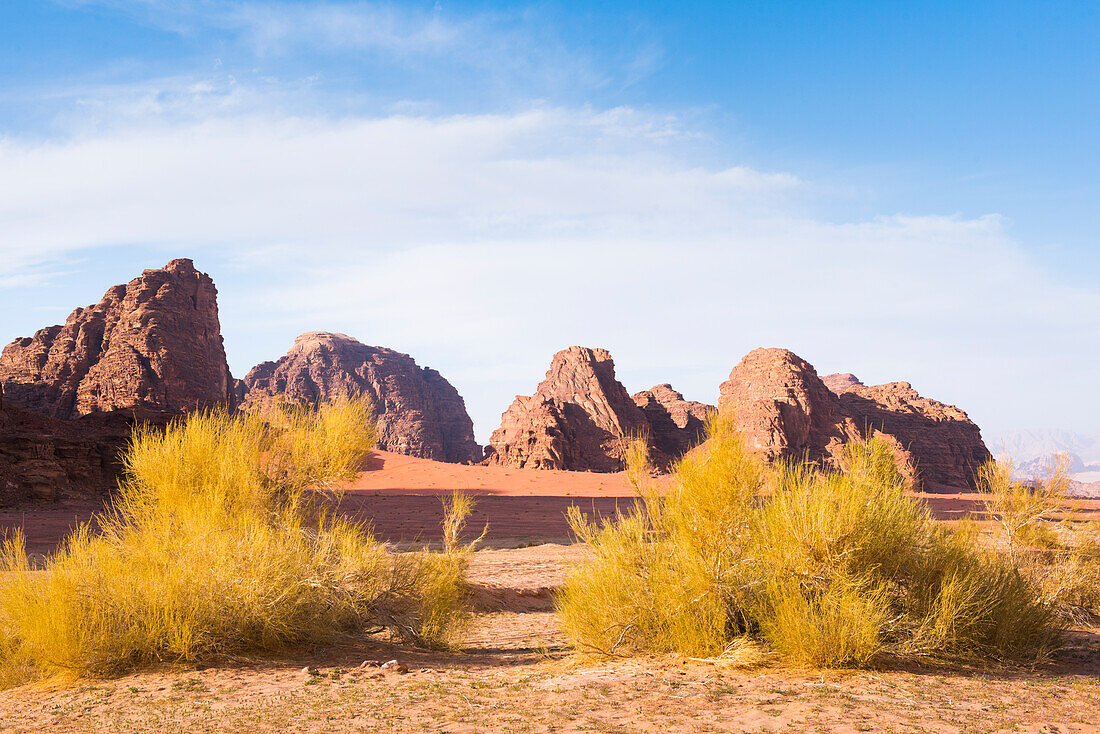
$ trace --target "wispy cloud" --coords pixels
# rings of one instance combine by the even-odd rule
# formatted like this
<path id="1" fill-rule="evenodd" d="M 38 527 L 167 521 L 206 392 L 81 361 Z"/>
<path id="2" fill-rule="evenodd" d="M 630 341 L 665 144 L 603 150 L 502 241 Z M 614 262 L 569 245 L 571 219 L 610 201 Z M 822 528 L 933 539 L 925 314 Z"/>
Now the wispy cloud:
<path id="1" fill-rule="evenodd" d="M 675 135 L 675 122 L 627 110 L 598 112 L 552 108 L 507 115 L 349 119 L 332 120 L 244 116 L 178 124 L 162 124 L 54 142 L 24 144 L 12 139 L 0 144 L 0 168 L 11 174 L 0 181 L 0 214 L 8 253 L 57 252 L 110 243 L 176 241 L 199 245 L 233 239 L 303 243 L 322 239 L 336 245 L 389 247 L 447 239 L 469 242 L 512 232 L 513 228 L 542 233 L 609 230 L 645 238 L 668 235 L 670 220 L 685 216 L 693 228 L 710 227 L 723 202 L 752 201 L 763 207 L 772 194 L 798 187 L 794 177 L 738 167 L 721 169 L 683 168 L 675 163 L 662 143 Z"/>
<path id="2" fill-rule="evenodd" d="M 390 5 L 317 3 L 308 5 L 271 3 L 236 3 L 228 6 L 214 17 L 214 21 L 243 32 L 247 40 L 261 54 L 284 53 L 304 47 L 334 50 L 356 49 L 403 55 L 445 55 L 473 45 L 484 33 L 478 20 L 454 20 L 446 18 L 441 11 L 423 11 Z"/>
<path id="3" fill-rule="evenodd" d="M 565 30 L 549 6 L 535 5 L 513 9 L 458 13 L 437 4 L 433 7 L 373 2 L 270 2 L 254 0 L 65 0 L 65 4 L 92 7 L 109 7 L 148 24 L 194 38 L 212 31 L 226 34 L 230 47 L 264 63 L 291 57 L 313 59 L 318 68 L 327 68 L 323 60 L 341 57 L 350 60 L 345 72 L 371 63 L 392 64 L 407 73 L 459 79 L 467 87 L 479 83 L 519 93 L 528 99 L 613 85 L 628 86 L 653 73 L 662 64 L 663 52 L 657 34 L 637 25 L 629 29 L 609 29 L 601 49 L 578 47 L 565 39 Z"/>
<path id="4" fill-rule="evenodd" d="M 851 369 L 870 381 L 909 379 L 923 392 L 964 405 L 981 423 L 1087 423 L 1099 413 L 1100 292 L 1095 286 L 1073 287 L 1042 271 L 1013 238 L 1010 223 L 996 213 L 970 217 L 933 212 L 839 215 L 833 205 L 874 213 L 874 192 L 840 179 L 745 164 L 684 112 L 594 103 L 591 90 L 629 87 L 664 63 L 660 39 L 641 30 L 595 50 L 568 41 L 546 5 L 506 12 L 459 13 L 396 4 L 238 0 L 67 0 L 66 5 L 105 7 L 194 42 L 193 54 L 175 67 L 99 74 L 93 79 L 0 92 L 3 110 L 32 107 L 52 123 L 26 133 L 0 129 L 0 318 L 36 329 L 25 303 L 27 288 L 65 280 L 74 263 L 109 261 L 110 279 L 132 277 L 134 252 L 149 266 L 172 256 L 192 256 L 218 279 L 227 345 L 235 372 L 281 353 L 299 330 L 334 329 L 412 353 L 457 381 L 484 438 L 514 394 L 532 389 L 553 350 L 574 343 L 608 346 L 631 389 L 671 380 L 692 398 L 709 400 L 736 359 L 756 345 L 788 345 L 826 371 Z M 500 92 L 491 102 L 465 102 L 488 89 Z"/>
<path id="5" fill-rule="evenodd" d="M 548 107 L 507 114 L 306 118 L 269 111 L 194 120 L 152 117 L 147 124 L 40 143 L 8 138 L 0 150 L 0 281 L 10 284 L 119 243 L 195 257 L 219 277 L 227 342 L 235 371 L 276 355 L 298 331 L 329 327 L 412 352 L 431 365 L 456 371 L 481 431 L 488 431 L 513 394 L 530 388 L 553 350 L 574 342 L 611 346 L 631 388 L 672 379 L 696 398 L 714 399 L 713 389 L 743 352 L 762 344 L 791 346 L 826 369 L 852 369 L 871 379 L 907 378 L 938 397 L 960 400 L 981 419 L 1007 421 L 1002 395 L 1015 383 L 997 373 L 1006 367 L 1037 379 L 1074 345 L 1100 338 L 1100 293 L 1065 286 L 1038 273 L 997 217 L 894 215 L 837 223 L 808 216 L 822 187 L 791 174 L 743 166 L 686 164 L 697 138 L 676 117 L 633 110 Z M 1072 373 L 1059 363 L 1066 395 L 1046 390 L 1044 407 L 1064 399 L 1067 415 L 1100 410 L 1078 387 L 1096 375 L 1086 363 Z M 469 366 L 511 364 L 514 382 Z"/>

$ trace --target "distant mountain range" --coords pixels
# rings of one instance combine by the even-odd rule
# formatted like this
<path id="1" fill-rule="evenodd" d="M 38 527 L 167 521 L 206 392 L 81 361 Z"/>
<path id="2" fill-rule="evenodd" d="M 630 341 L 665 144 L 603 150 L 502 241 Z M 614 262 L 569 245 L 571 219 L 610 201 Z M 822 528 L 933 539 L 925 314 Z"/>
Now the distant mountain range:
<path id="1" fill-rule="evenodd" d="M 1058 429 L 1041 429 L 1039 430 L 1024 430 L 1005 432 L 987 437 L 986 442 L 992 453 L 999 458 L 1013 458 L 1019 461 L 1027 461 L 1042 456 L 1062 452 L 1078 455 L 1086 462 L 1100 461 L 1100 432 L 1089 435 Z"/>
<path id="2" fill-rule="evenodd" d="M 1057 454 L 1064 453 L 1070 456 L 1070 470 L 1073 480 L 1086 484 L 1095 483 L 1100 484 L 1100 433 L 1086 434 L 1057 429 L 1039 429 L 1014 431 L 991 435 L 987 440 L 987 445 L 998 460 L 1013 459 L 1016 476 L 1023 478 L 1031 478 L 1042 475 L 1049 471 Z"/>

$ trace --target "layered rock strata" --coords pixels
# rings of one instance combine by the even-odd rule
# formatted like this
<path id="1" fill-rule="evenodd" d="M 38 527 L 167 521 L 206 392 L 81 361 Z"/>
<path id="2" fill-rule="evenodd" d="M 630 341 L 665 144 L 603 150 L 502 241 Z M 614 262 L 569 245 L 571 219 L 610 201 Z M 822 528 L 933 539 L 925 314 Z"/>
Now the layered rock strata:
<path id="1" fill-rule="evenodd" d="M 750 447 L 770 461 L 785 459 L 808 462 L 817 466 L 835 468 L 842 466 L 845 444 L 878 435 L 892 447 L 899 471 L 915 485 L 927 491 L 965 491 L 973 488 L 976 470 L 991 457 L 982 440 L 978 427 L 958 408 L 921 397 L 907 382 L 868 387 L 851 375 L 834 375 L 822 380 L 811 365 L 786 349 L 757 349 L 747 355 L 721 386 L 720 412 L 732 412 Z"/>
<path id="2" fill-rule="evenodd" d="M 163 411 L 185 411 L 230 400 L 233 389 L 218 320 L 217 291 L 210 277 L 196 270 L 189 259 L 177 259 L 160 269 L 148 270 L 127 284 L 112 287 L 98 304 L 74 310 L 63 325 L 47 327 L 7 345 L 0 356 L 0 380 L 4 385 L 8 403 L 51 417 L 66 420 L 93 413 L 113 411 L 122 408 L 139 408 Z"/>
<path id="3" fill-rule="evenodd" d="M 299 336 L 287 354 L 276 361 L 257 364 L 237 386 L 237 397 L 243 410 L 254 409 L 278 398 L 311 405 L 343 395 L 366 395 L 373 401 L 378 420 L 379 448 L 418 457 L 457 463 L 480 461 L 481 449 L 474 439 L 472 423 L 462 398 L 451 384 L 436 371 L 416 364 L 412 357 L 390 349 L 365 345 L 347 335 L 327 332 L 309 332 Z"/>
<path id="4" fill-rule="evenodd" d="M 646 414 L 634 401 L 615 376 L 614 362 L 607 350 L 573 346 L 555 354 L 545 378 L 532 396 L 518 396 L 502 417 L 501 425 L 492 435 L 486 454 L 486 463 L 518 467 L 583 471 L 612 472 L 622 469 L 622 451 L 625 437 L 645 435 L 650 430 Z"/>

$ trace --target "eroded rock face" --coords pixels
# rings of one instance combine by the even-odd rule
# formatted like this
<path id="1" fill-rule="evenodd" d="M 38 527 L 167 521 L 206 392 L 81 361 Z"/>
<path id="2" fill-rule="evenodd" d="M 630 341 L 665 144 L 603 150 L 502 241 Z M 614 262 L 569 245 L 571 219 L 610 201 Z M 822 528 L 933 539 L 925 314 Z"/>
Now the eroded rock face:
<path id="1" fill-rule="evenodd" d="M 926 491 L 964 491 L 973 488 L 976 469 L 991 458 L 977 427 L 959 408 L 921 397 L 907 382 L 867 387 L 852 375 L 830 375 L 827 384 L 806 361 L 783 349 L 757 349 L 747 355 L 721 386 L 720 411 L 732 411 L 750 446 L 768 460 L 790 459 L 805 460 L 820 467 L 837 468 L 842 465 L 844 444 L 878 435 L 892 447 L 899 472 Z"/>
<path id="2" fill-rule="evenodd" d="M 178 259 L 160 269 L 148 270 L 128 284 L 112 287 L 98 304 L 73 311 L 64 324 L 41 329 L 32 337 L 20 338 L 5 347 L 0 358 L 0 380 L 5 386 L 7 403 L 64 421 L 84 415 L 134 407 L 177 412 L 231 400 L 232 383 L 220 331 L 215 287 L 209 276 L 196 270 L 190 260 Z"/>
<path id="3" fill-rule="evenodd" d="M 368 395 L 374 403 L 378 418 L 379 448 L 418 457 L 458 463 L 480 461 L 481 451 L 473 436 L 473 427 L 462 398 L 450 383 L 434 370 L 419 367 L 410 356 L 385 348 L 368 346 L 346 335 L 326 332 L 309 332 L 299 336 L 288 353 L 278 361 L 257 364 L 237 386 L 237 395 L 243 409 L 253 409 L 278 396 L 312 405 L 343 395 Z"/>
<path id="4" fill-rule="evenodd" d="M 750 352 L 732 371 L 728 380 L 720 385 L 719 411 L 733 413 L 749 447 L 771 462 L 783 459 L 806 460 L 817 465 L 831 464 L 844 442 L 860 437 L 857 428 L 845 418 L 838 398 L 818 376 L 814 367 L 787 349 L 761 349 Z"/>
<path id="5" fill-rule="evenodd" d="M 864 385 L 856 376 L 850 373 L 837 373 L 824 376 L 821 378 L 825 385 L 833 392 L 839 395 L 851 387 Z"/>
<path id="6" fill-rule="evenodd" d="M 518 396 L 502 417 L 501 426 L 493 434 L 485 455 L 487 463 L 518 467 L 606 472 L 622 469 L 621 451 L 623 437 L 644 434 L 648 428 L 646 416 L 615 377 L 614 362 L 606 350 L 574 346 L 556 353 L 545 378 L 532 396 Z"/>
<path id="7" fill-rule="evenodd" d="M 960 408 L 920 396 L 906 381 L 874 386 L 853 385 L 838 396 L 846 412 L 866 434 L 877 431 L 893 437 L 910 458 L 912 478 L 929 491 L 969 490 L 974 487 L 976 470 L 992 458 L 981 437 L 980 430 Z"/>
<path id="8" fill-rule="evenodd" d="M 68 422 L 16 407 L 9 402 L 0 407 L 0 506 L 75 497 L 102 497 L 115 488 L 123 469 L 120 458 L 136 421 L 164 425 L 175 414 L 124 410 L 102 414 L 92 414 Z"/>
<path id="9" fill-rule="evenodd" d="M 631 398 L 644 412 L 648 425 L 650 440 L 661 464 L 666 466 L 702 442 L 706 418 L 715 407 L 703 403 L 685 400 L 682 395 L 666 383 L 635 394 Z"/>

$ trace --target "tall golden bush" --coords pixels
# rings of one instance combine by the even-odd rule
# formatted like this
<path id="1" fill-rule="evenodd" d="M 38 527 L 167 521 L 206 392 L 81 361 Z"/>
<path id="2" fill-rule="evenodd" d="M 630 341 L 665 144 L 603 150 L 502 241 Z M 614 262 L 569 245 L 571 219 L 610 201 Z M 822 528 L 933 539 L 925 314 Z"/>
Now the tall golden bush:
<path id="1" fill-rule="evenodd" d="M 191 662 L 331 641 L 338 634 L 382 627 L 426 645 L 450 645 L 453 625 L 462 619 L 461 598 L 453 592 L 461 586 L 466 562 L 458 555 L 420 553 L 394 558 L 358 524 L 331 512 L 342 481 L 353 475 L 376 440 L 370 406 L 365 400 L 341 399 L 315 410 L 284 406 L 259 414 L 238 414 L 219 409 L 196 413 L 163 429 L 137 429 L 125 457 L 126 477 L 110 509 L 99 518 L 100 533 L 80 527 L 40 571 L 30 567 L 20 534 L 6 539 L 0 552 L 0 685 L 63 672 L 81 675 L 111 675 L 159 660 Z"/>
<path id="2" fill-rule="evenodd" d="M 989 515 L 999 528 L 1001 539 L 1014 561 L 1041 590 L 1043 597 L 1069 623 L 1088 623 L 1100 618 L 1100 527 L 1095 523 L 1078 523 L 1072 500 L 1068 495 L 1070 484 L 1070 457 L 1062 453 L 1054 459 L 1045 475 L 1022 481 L 1015 478 L 1012 461 L 989 463 L 979 473 L 978 489 L 983 493 Z"/>
<path id="3" fill-rule="evenodd" d="M 754 640 L 792 664 L 816 667 L 862 666 L 884 656 L 1029 658 L 1045 654 L 1058 638 L 1059 622 L 1030 579 L 1015 566 L 1012 558 L 981 545 L 971 528 L 954 532 L 935 522 L 923 505 L 905 495 L 888 446 L 878 441 L 849 445 L 845 471 L 825 474 L 797 466 L 769 467 L 751 455 L 729 417 L 715 416 L 708 422 L 706 448 L 688 455 L 674 468 L 672 488 L 663 495 L 642 484 L 643 509 L 593 526 L 576 510 L 569 517 L 576 533 L 593 554 L 570 572 L 558 601 L 563 628 L 580 650 L 613 655 L 675 651 L 686 655 L 720 657 Z M 646 475 L 635 466 L 630 476 Z"/>

